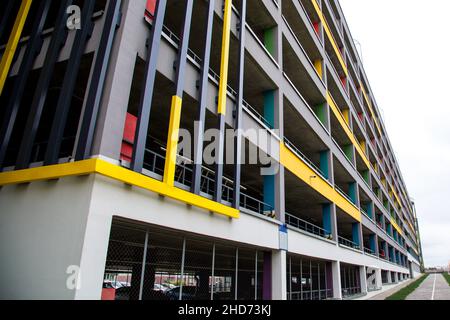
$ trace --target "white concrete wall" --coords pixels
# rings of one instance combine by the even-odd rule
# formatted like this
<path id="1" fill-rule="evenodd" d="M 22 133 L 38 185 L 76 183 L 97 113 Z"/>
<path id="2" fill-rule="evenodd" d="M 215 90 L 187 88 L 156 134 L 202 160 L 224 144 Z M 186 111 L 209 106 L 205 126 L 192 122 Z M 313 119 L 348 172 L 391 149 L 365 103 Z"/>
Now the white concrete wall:
<path id="1" fill-rule="evenodd" d="M 83 285 L 76 295 L 76 299 L 96 299 L 100 297 L 111 223 L 113 216 L 119 217 L 207 236 L 275 250 L 279 249 L 278 234 L 278 224 L 269 222 L 243 213 L 240 219 L 232 219 L 208 212 L 171 199 L 161 197 L 154 193 L 125 185 L 102 176 L 96 176 L 86 233 L 81 263 L 82 281 Z"/>
<path id="2" fill-rule="evenodd" d="M 336 245 L 335 243 L 317 238 L 289 229 L 288 232 L 288 240 L 289 252 L 301 255 L 346 263 L 356 265 L 383 269 L 396 272 L 409 273 L 408 269 L 387 262 L 368 255 L 364 255 L 358 251 Z"/>
<path id="3" fill-rule="evenodd" d="M 36 182 L 27 185 L 7 186 L 0 188 L 0 299 L 73 299 L 76 291 L 67 289 L 66 282 L 69 276 L 66 272 L 69 265 L 79 266 L 82 251 L 91 193 L 94 177 L 89 177 L 78 177 L 61 179 L 56 181 Z"/>

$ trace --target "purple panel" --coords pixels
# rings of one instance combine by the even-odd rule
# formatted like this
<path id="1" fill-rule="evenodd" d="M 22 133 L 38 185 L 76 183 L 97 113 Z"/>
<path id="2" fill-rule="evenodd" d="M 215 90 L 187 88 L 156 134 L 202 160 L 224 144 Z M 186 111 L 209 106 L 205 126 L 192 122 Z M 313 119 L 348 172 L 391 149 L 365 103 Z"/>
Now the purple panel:
<path id="1" fill-rule="evenodd" d="M 333 291 L 333 281 L 332 268 L 332 264 L 331 262 L 327 262 L 326 265 L 326 281 L 327 289 L 331 290 L 332 293 Z"/>
<path id="2" fill-rule="evenodd" d="M 272 257 L 271 252 L 265 252 L 264 254 L 263 271 L 263 300 L 271 300 L 272 296 L 272 263 L 271 259 Z"/>

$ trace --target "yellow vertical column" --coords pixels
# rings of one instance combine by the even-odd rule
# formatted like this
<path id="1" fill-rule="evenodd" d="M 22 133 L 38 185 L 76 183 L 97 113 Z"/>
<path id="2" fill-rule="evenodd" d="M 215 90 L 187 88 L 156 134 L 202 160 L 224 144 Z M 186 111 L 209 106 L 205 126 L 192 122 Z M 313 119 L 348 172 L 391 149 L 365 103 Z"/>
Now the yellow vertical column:
<path id="1" fill-rule="evenodd" d="M 177 157 L 177 152 L 179 136 L 179 129 L 181 116 L 182 104 L 182 98 L 175 95 L 172 98 L 169 125 L 167 145 L 165 164 L 164 175 L 163 182 L 171 186 L 175 185 L 174 184 L 175 173 Z"/>
<path id="2" fill-rule="evenodd" d="M 12 62 L 13 58 L 15 54 L 28 14 L 31 6 L 32 0 L 22 0 L 22 2 L 17 16 L 11 33 L 5 50 L 0 63 L 0 94 L 1 96 Z"/>
<path id="3" fill-rule="evenodd" d="M 224 16 L 223 21 L 224 25 L 223 25 L 222 48 L 221 55 L 220 78 L 219 86 L 218 107 L 218 111 L 219 115 L 225 115 L 226 113 L 227 84 L 228 80 L 229 51 L 230 45 L 230 30 L 231 24 L 232 4 L 232 0 L 225 0 Z"/>

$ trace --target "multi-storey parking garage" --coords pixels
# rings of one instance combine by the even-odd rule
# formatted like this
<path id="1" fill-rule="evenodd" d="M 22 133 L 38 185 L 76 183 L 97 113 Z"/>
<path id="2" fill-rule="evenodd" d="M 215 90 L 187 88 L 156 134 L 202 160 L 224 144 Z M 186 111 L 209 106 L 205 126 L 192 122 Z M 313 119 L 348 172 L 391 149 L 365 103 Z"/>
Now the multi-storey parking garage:
<path id="1" fill-rule="evenodd" d="M 341 9 L 337 0 L 115 0 L 55 1 L 9 0 L 1 3 L 0 30 L 0 106 L 0 186 L 0 209 L 1 297 L 16 298 L 205 300 L 210 299 L 273 299 L 312 300 L 353 298 L 418 275 L 422 261 L 417 219 L 372 92 Z"/>

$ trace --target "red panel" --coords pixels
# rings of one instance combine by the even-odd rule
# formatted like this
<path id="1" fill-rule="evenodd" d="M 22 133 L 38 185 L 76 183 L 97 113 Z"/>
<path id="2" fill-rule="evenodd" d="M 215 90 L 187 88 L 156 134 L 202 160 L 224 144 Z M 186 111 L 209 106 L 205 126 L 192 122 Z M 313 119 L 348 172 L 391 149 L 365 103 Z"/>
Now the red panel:
<path id="1" fill-rule="evenodd" d="M 313 27 L 314 27 L 316 33 L 319 35 L 319 29 L 320 25 L 317 21 L 316 23 L 313 23 Z"/>
<path id="2" fill-rule="evenodd" d="M 131 162 L 132 156 L 133 146 L 135 139 L 135 135 L 137 123 L 137 117 L 131 114 L 127 113 L 126 118 L 125 126 L 123 136 L 123 140 L 121 150 L 121 160 L 125 160 L 126 161 Z"/>
<path id="3" fill-rule="evenodd" d="M 345 88 L 346 88 L 347 78 L 345 77 L 341 77 L 341 79 L 340 79 L 342 83 L 342 84 L 344 87 Z"/>
<path id="4" fill-rule="evenodd" d="M 156 1 L 158 0 L 147 0 L 146 8 L 145 17 L 148 22 L 151 22 L 153 19 L 155 11 L 156 5 Z"/>
<path id="5" fill-rule="evenodd" d="M 102 289 L 101 300 L 115 300 L 115 289 L 113 288 L 104 288 Z"/>
<path id="6" fill-rule="evenodd" d="M 126 117 L 126 121 L 124 131 L 123 139 L 127 142 L 133 144 L 135 139 L 135 134 L 137 123 L 137 117 L 129 113 L 127 113 Z"/>

